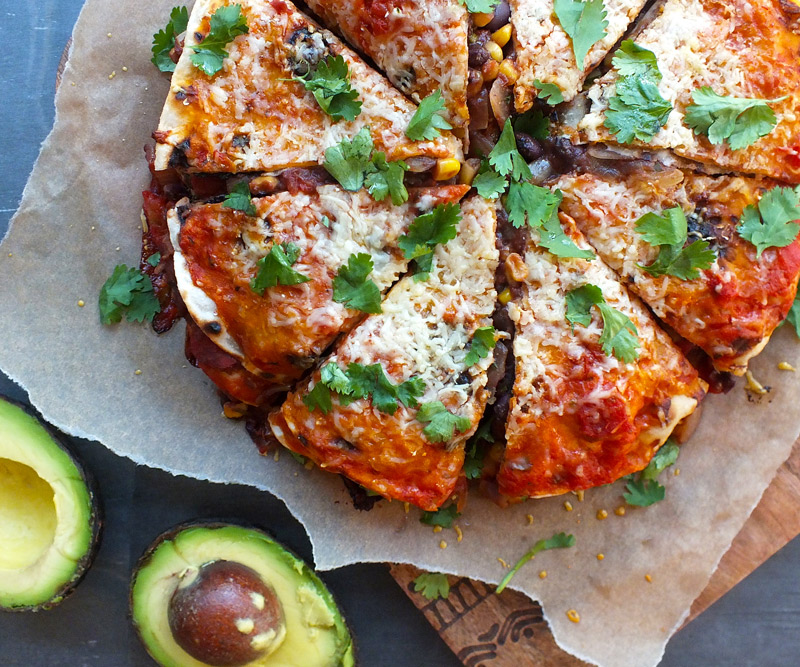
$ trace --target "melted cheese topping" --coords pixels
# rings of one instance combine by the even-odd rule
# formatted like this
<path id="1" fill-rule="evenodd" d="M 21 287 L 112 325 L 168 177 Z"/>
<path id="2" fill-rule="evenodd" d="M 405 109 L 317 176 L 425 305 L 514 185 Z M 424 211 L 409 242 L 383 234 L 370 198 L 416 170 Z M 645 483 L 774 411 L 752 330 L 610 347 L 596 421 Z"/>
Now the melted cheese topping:
<path id="1" fill-rule="evenodd" d="M 682 156 L 708 163 L 800 183 L 800 82 L 800 28 L 797 9 L 790 12 L 790 4 L 771 0 L 738 0 L 723 3 L 716 0 L 667 0 L 660 12 L 636 37 L 636 43 L 654 52 L 663 78 L 658 87 L 662 96 L 675 106 L 666 124 L 647 145 L 672 149 Z M 685 106 L 692 103 L 691 92 L 700 86 L 709 86 L 719 95 L 766 99 L 773 99 L 786 95 L 787 99 L 771 105 L 779 122 L 771 133 L 745 148 L 733 152 L 725 143 L 714 146 L 703 136 L 698 136 L 683 122 Z M 614 142 L 614 138 L 603 125 L 609 100 L 615 93 L 616 72 L 612 70 L 594 84 L 588 93 L 591 109 L 578 125 L 581 140 Z"/>
<path id="2" fill-rule="evenodd" d="M 576 62 L 571 40 L 555 17 L 553 0 L 510 0 L 511 13 L 517 57 L 520 75 L 514 88 L 516 111 L 523 112 L 530 108 L 539 91 L 534 85 L 535 80 L 558 85 L 566 101 L 571 100 L 579 91 L 588 73 L 601 62 L 612 46 L 616 43 L 645 4 L 646 0 L 604 0 L 607 21 L 606 36 L 591 47 L 584 60 L 582 70 Z"/>
<path id="3" fill-rule="evenodd" d="M 749 360 L 758 352 L 793 304 L 800 271 L 800 244 L 796 241 L 787 247 L 767 249 L 759 259 L 754 246 L 740 237 L 736 231 L 744 206 L 756 204 L 762 193 L 777 184 L 768 180 L 726 176 L 712 178 L 674 169 L 659 171 L 648 167 L 620 179 L 589 174 L 562 176 L 557 185 L 564 194 L 563 209 L 571 215 L 603 260 L 619 273 L 656 314 L 682 336 L 707 352 L 718 370 L 743 374 Z M 718 259 L 695 280 L 685 281 L 673 276 L 652 276 L 641 268 L 654 262 L 660 250 L 647 244 L 635 230 L 635 223 L 644 213 L 661 211 L 676 206 L 682 207 L 690 221 L 690 241 L 699 238 L 708 240 Z"/>
<path id="4" fill-rule="evenodd" d="M 344 36 L 353 46 L 369 56 L 397 88 L 418 103 L 437 89 L 441 90 L 450 122 L 457 126 L 464 126 L 468 119 L 466 95 L 468 68 L 467 40 L 468 26 L 467 10 L 456 0 L 388 0 L 381 2 L 368 2 L 364 0 L 309 0 L 308 5 L 328 25 L 337 26 Z"/>
<path id="5" fill-rule="evenodd" d="M 693 411 L 706 389 L 696 372 L 648 313 L 645 307 L 619 283 L 611 270 L 600 260 L 560 259 L 535 245 L 535 234 L 524 257 L 529 272 L 520 296 L 508 304 L 509 314 L 515 325 L 514 351 L 516 362 L 516 376 L 506 429 L 506 450 L 498 478 L 500 492 L 513 498 L 552 495 L 607 483 L 643 468 L 679 421 Z M 600 288 L 607 304 L 629 317 L 638 330 L 639 357 L 629 364 L 604 354 L 598 341 L 604 327 L 599 312 L 593 307 L 591 325 L 571 327 L 566 320 L 566 293 L 590 282 Z M 590 247 L 568 216 L 562 215 L 564 229 L 581 248 Z"/>
<path id="6" fill-rule="evenodd" d="M 292 392 L 279 412 L 272 415 L 269 421 L 277 438 L 287 447 L 317 462 L 322 467 L 340 473 L 385 496 L 411 502 L 429 511 L 438 507 L 452 494 L 463 462 L 465 441 L 476 429 L 488 398 L 486 373 L 492 362 L 492 354 L 467 369 L 464 363 L 470 341 L 476 329 L 490 325 L 495 302 L 494 275 L 499 260 L 494 237 L 496 220 L 493 204 L 476 196 L 464 203 L 457 238 L 435 249 L 433 268 L 427 280 L 419 282 L 411 276 L 404 277 L 385 298 L 382 313 L 370 316 L 344 339 L 327 361 L 346 369 L 348 363 L 380 364 L 394 384 L 420 376 L 426 387 L 418 402 L 441 401 L 451 412 L 469 419 L 470 427 L 463 433 L 456 432 L 449 443 L 430 443 L 422 432 L 425 426 L 416 419 L 417 410 L 400 405 L 393 416 L 377 410 L 367 398 L 343 406 L 335 399 L 331 414 L 308 410 L 302 399 L 320 379 L 319 371 Z"/>
<path id="7" fill-rule="evenodd" d="M 390 161 L 416 156 L 461 157 L 461 146 L 455 137 L 447 131 L 434 141 L 412 142 L 403 134 L 417 108 L 329 32 L 318 27 L 287 1 L 240 0 L 250 31 L 225 46 L 229 54 L 221 71 L 210 78 L 191 64 L 192 46 L 198 43 L 197 37 L 208 33 L 210 16 L 225 0 L 198 0 L 191 14 L 183 53 L 176 67 L 156 136 L 156 169 L 166 169 L 172 160 L 186 160 L 190 170 L 212 172 L 272 171 L 291 166 L 305 166 L 323 163 L 325 150 L 369 126 L 376 149 L 385 152 Z M 351 85 L 363 103 L 356 120 L 335 122 L 319 106 L 310 91 L 293 78 L 295 69 L 311 56 L 321 59 L 329 55 L 341 55 L 348 64 Z"/>
<path id="8" fill-rule="evenodd" d="M 373 258 L 374 268 L 369 278 L 384 292 L 408 266 L 396 242 L 417 216 L 437 204 L 459 200 L 467 186 L 411 189 L 409 201 L 400 206 L 375 201 L 363 190 L 353 194 L 331 184 L 320 187 L 315 195 L 282 193 L 253 200 L 258 216 L 250 217 L 219 204 L 193 206 L 186 211 L 172 209 L 168 218 L 175 251 L 176 276 L 189 313 L 211 339 L 244 364 L 245 368 L 281 383 L 298 378 L 341 331 L 349 329 L 364 315 L 332 300 L 332 280 L 353 253 L 367 253 Z M 297 285 L 270 287 L 260 296 L 249 287 L 258 270 L 257 261 L 268 255 L 274 243 L 294 243 L 301 252 L 292 268 L 311 280 Z M 330 228 L 321 221 L 326 216 L 331 221 Z"/>

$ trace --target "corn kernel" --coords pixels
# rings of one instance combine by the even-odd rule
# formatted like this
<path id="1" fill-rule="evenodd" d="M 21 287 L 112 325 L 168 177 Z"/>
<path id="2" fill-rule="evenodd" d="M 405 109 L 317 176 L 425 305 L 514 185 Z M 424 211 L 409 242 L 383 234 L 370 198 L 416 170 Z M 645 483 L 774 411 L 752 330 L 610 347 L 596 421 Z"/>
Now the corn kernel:
<path id="1" fill-rule="evenodd" d="M 510 290 L 506 287 L 498 296 L 498 300 L 502 305 L 506 305 L 510 302 L 512 297 Z"/>
<path id="2" fill-rule="evenodd" d="M 77 305 L 82 308 L 83 307 L 85 306 L 85 302 L 82 300 L 78 300 Z"/>
<path id="3" fill-rule="evenodd" d="M 598 553 L 596 557 L 598 561 L 600 561 L 604 560 L 605 557 L 604 554 L 600 553 Z"/>
<path id="4" fill-rule="evenodd" d="M 580 617 L 577 611 L 573 609 L 571 609 L 566 612 L 568 619 L 574 623 L 579 623 L 580 621 Z"/>
<path id="5" fill-rule="evenodd" d="M 484 27 L 490 23 L 494 17 L 493 11 L 488 13 L 476 13 L 472 14 L 472 21 L 476 27 Z"/>
<path id="6" fill-rule="evenodd" d="M 455 158 L 438 159 L 433 175 L 435 180 L 441 181 L 448 180 L 458 174 L 461 168 L 461 163 Z"/>
<path id="7" fill-rule="evenodd" d="M 499 63 L 503 60 L 503 54 L 502 47 L 493 40 L 489 40 L 484 46 L 484 47 L 489 54 L 492 59 Z"/>
<path id="8" fill-rule="evenodd" d="M 652 577 L 650 574 L 646 574 L 645 577 L 646 581 L 649 583 L 653 582 L 652 581 Z"/>
<path id="9" fill-rule="evenodd" d="M 618 516 L 625 516 L 626 512 L 626 510 L 624 506 L 620 506 L 615 509 L 615 514 Z"/>
<path id="10" fill-rule="evenodd" d="M 490 58 L 483 65 L 481 69 L 483 79 L 485 83 L 493 81 L 496 79 L 499 73 L 500 66 L 498 61 Z"/>
<path id="11" fill-rule="evenodd" d="M 538 575 L 540 579 L 545 579 L 547 576 L 547 571 L 545 570 L 541 570 Z"/>
<path id="12" fill-rule="evenodd" d="M 492 40 L 502 48 L 508 43 L 511 37 L 512 31 L 512 27 L 510 23 L 508 23 L 494 32 L 493 32 L 491 36 Z"/>
<path id="13" fill-rule="evenodd" d="M 596 514 L 596 518 L 599 520 L 603 520 L 607 518 L 608 516 L 608 512 L 603 509 L 599 509 Z"/>
<path id="14" fill-rule="evenodd" d="M 479 168 L 471 164 L 468 160 L 461 167 L 459 175 L 459 184 L 466 185 L 471 185 Z"/>

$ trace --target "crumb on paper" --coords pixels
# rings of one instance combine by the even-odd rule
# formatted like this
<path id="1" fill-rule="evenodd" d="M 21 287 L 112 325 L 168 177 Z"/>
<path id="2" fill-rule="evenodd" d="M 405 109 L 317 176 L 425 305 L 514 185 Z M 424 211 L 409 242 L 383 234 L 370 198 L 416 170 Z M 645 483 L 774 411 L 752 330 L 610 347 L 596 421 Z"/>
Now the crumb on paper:
<path id="1" fill-rule="evenodd" d="M 603 553 L 598 553 L 596 557 L 597 560 L 600 561 L 604 560 L 605 557 Z"/>
<path id="2" fill-rule="evenodd" d="M 454 529 L 457 535 L 457 542 L 461 542 L 463 538 L 463 533 L 461 529 L 458 525 L 454 525 Z"/>
<path id="3" fill-rule="evenodd" d="M 447 543 L 445 540 L 441 540 L 439 544 L 440 548 L 442 549 L 446 549 L 447 547 Z"/>
<path id="4" fill-rule="evenodd" d="M 652 576 L 649 574 L 645 574 L 645 579 L 648 583 L 652 583 Z"/>
<path id="5" fill-rule="evenodd" d="M 576 497 L 579 502 L 583 502 L 584 500 L 585 491 L 581 489 L 575 492 L 574 492 Z"/>
<path id="6" fill-rule="evenodd" d="M 601 521 L 606 519 L 608 516 L 608 512 L 604 509 L 599 509 L 596 514 L 596 518 Z"/>
<path id="7" fill-rule="evenodd" d="M 438 525 L 433 527 L 433 531 L 434 533 L 438 533 L 442 531 L 442 526 L 441 526 Z"/>
<path id="8" fill-rule="evenodd" d="M 569 501 L 565 501 L 564 503 L 564 507 L 566 511 L 570 512 L 573 511 L 573 506 Z"/>
<path id="9" fill-rule="evenodd" d="M 615 514 L 620 517 L 625 516 L 626 512 L 626 508 L 624 506 L 620 505 L 615 510 Z"/>
<path id="10" fill-rule="evenodd" d="M 499 557 L 497 557 L 498 562 L 502 565 L 502 567 L 506 569 L 509 567 L 507 563 L 503 558 Z"/>
<path id="11" fill-rule="evenodd" d="M 780 361 L 777 366 L 779 370 L 795 372 L 796 370 L 792 365 L 785 361 Z"/>
<path id="12" fill-rule="evenodd" d="M 532 525 L 534 521 L 534 518 L 532 514 L 528 514 L 526 515 L 527 525 Z"/>
<path id="13" fill-rule="evenodd" d="M 138 376 L 138 375 L 142 375 L 142 370 L 138 369 L 137 368 L 134 372 L 134 374 Z"/>
<path id="14" fill-rule="evenodd" d="M 580 621 L 580 616 L 576 610 L 575 609 L 571 609 L 566 612 L 568 619 L 574 623 L 579 623 Z"/>
<path id="15" fill-rule="evenodd" d="M 85 305 L 85 304 L 84 300 L 81 299 L 77 301 L 78 308 L 79 307 L 83 308 Z"/>
<path id="16" fill-rule="evenodd" d="M 108 76 L 109 81 L 110 80 L 116 77 L 116 71 L 112 71 Z"/>
<path id="17" fill-rule="evenodd" d="M 745 373 L 746 384 L 745 385 L 745 391 L 752 395 L 762 396 L 765 395 L 771 391 L 771 387 L 763 385 L 756 379 L 749 369 Z"/>
<path id="18" fill-rule="evenodd" d="M 276 449 L 273 459 L 274 461 L 278 462 L 280 458 L 280 449 Z"/>
<path id="19" fill-rule="evenodd" d="M 540 579 L 545 579 L 547 576 L 547 571 L 545 570 L 541 570 L 538 575 Z"/>

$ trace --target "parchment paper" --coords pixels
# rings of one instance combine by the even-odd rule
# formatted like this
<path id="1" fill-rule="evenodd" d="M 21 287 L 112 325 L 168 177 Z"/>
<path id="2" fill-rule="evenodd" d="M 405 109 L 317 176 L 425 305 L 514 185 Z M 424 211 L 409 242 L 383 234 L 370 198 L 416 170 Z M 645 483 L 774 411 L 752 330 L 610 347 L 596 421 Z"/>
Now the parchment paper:
<path id="1" fill-rule="evenodd" d="M 754 374 L 773 391 L 759 403 L 749 403 L 740 383 L 729 395 L 708 397 L 701 428 L 683 450 L 677 464 L 681 475 L 664 474 L 668 499 L 647 509 L 629 509 L 623 518 L 612 513 L 622 502 L 620 484 L 588 492 L 583 503 L 572 496 L 529 502 L 504 511 L 475 496 L 459 522 L 465 536 L 459 544 L 452 529 L 436 534 L 419 523 L 416 509 L 406 514 L 400 504 L 384 502 L 368 514 L 353 510 L 338 478 L 302 468 L 286 454 L 277 461 L 259 456 L 240 424 L 223 418 L 211 383 L 184 361 L 182 327 L 159 339 L 144 325 L 100 326 L 96 304 L 99 288 L 117 263 L 138 263 L 140 191 L 149 180 L 142 149 L 155 127 L 168 84 L 149 62 L 151 35 L 164 24 L 174 0 L 120 1 L 88 0 L 75 30 L 73 48 L 57 99 L 57 122 L 43 149 L 0 254 L 0 367 L 23 386 L 46 418 L 68 433 L 96 440 L 136 462 L 203 479 L 253 485 L 279 496 L 310 532 L 317 568 L 330 569 L 360 561 L 394 561 L 497 583 L 505 573 L 497 557 L 512 563 L 538 539 L 565 530 L 578 538 L 575 548 L 543 553 L 518 573 L 511 585 L 541 601 L 557 642 L 565 649 L 589 661 L 612 667 L 655 665 L 669 636 L 680 624 L 790 449 L 800 430 L 798 374 L 776 370 L 778 360 L 800 368 L 800 347 L 785 327 L 753 365 Z M 569 622 L 566 610 L 577 609 L 581 623 Z M 594 518 L 600 507 L 610 512 L 605 522 Z M 568 498 L 576 509 L 566 513 L 563 503 Z"/>

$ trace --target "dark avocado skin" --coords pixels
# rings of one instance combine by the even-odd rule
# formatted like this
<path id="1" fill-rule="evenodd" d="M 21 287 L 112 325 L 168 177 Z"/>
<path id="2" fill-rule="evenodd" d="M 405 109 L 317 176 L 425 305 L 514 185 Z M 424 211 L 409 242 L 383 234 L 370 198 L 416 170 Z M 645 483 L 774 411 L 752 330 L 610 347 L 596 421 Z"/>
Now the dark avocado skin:
<path id="1" fill-rule="evenodd" d="M 0 400 L 19 408 L 39 423 L 51 438 L 69 457 L 79 472 L 81 480 L 88 490 L 91 506 L 90 527 L 91 531 L 90 546 L 86 553 L 77 563 L 76 569 L 72 577 L 62 585 L 51 599 L 38 605 L 8 607 L 0 606 L 0 611 L 9 612 L 33 612 L 46 611 L 59 605 L 70 595 L 85 576 L 94 559 L 99 548 L 102 536 L 103 515 L 101 498 L 94 476 L 86 467 L 71 446 L 66 443 L 63 436 L 57 432 L 30 406 L 0 394 Z"/>
<path id="2" fill-rule="evenodd" d="M 176 525 L 159 535 L 148 547 L 133 567 L 128 599 L 129 603 L 129 616 L 133 619 L 134 600 L 133 596 L 134 584 L 141 569 L 148 565 L 153 554 L 163 542 L 174 539 L 179 533 L 192 528 L 215 529 L 233 526 L 262 533 L 274 540 L 269 531 L 245 521 L 234 519 L 215 518 L 217 519 L 198 519 L 186 521 Z M 352 659 L 351 667 L 361 667 L 355 638 L 346 621 L 341 614 L 341 608 L 328 590 L 349 634 Z M 141 642 L 147 647 L 147 643 L 141 633 L 139 627 L 134 620 L 133 626 Z M 285 546 L 278 542 L 282 549 L 299 560 L 303 561 L 296 554 Z"/>

